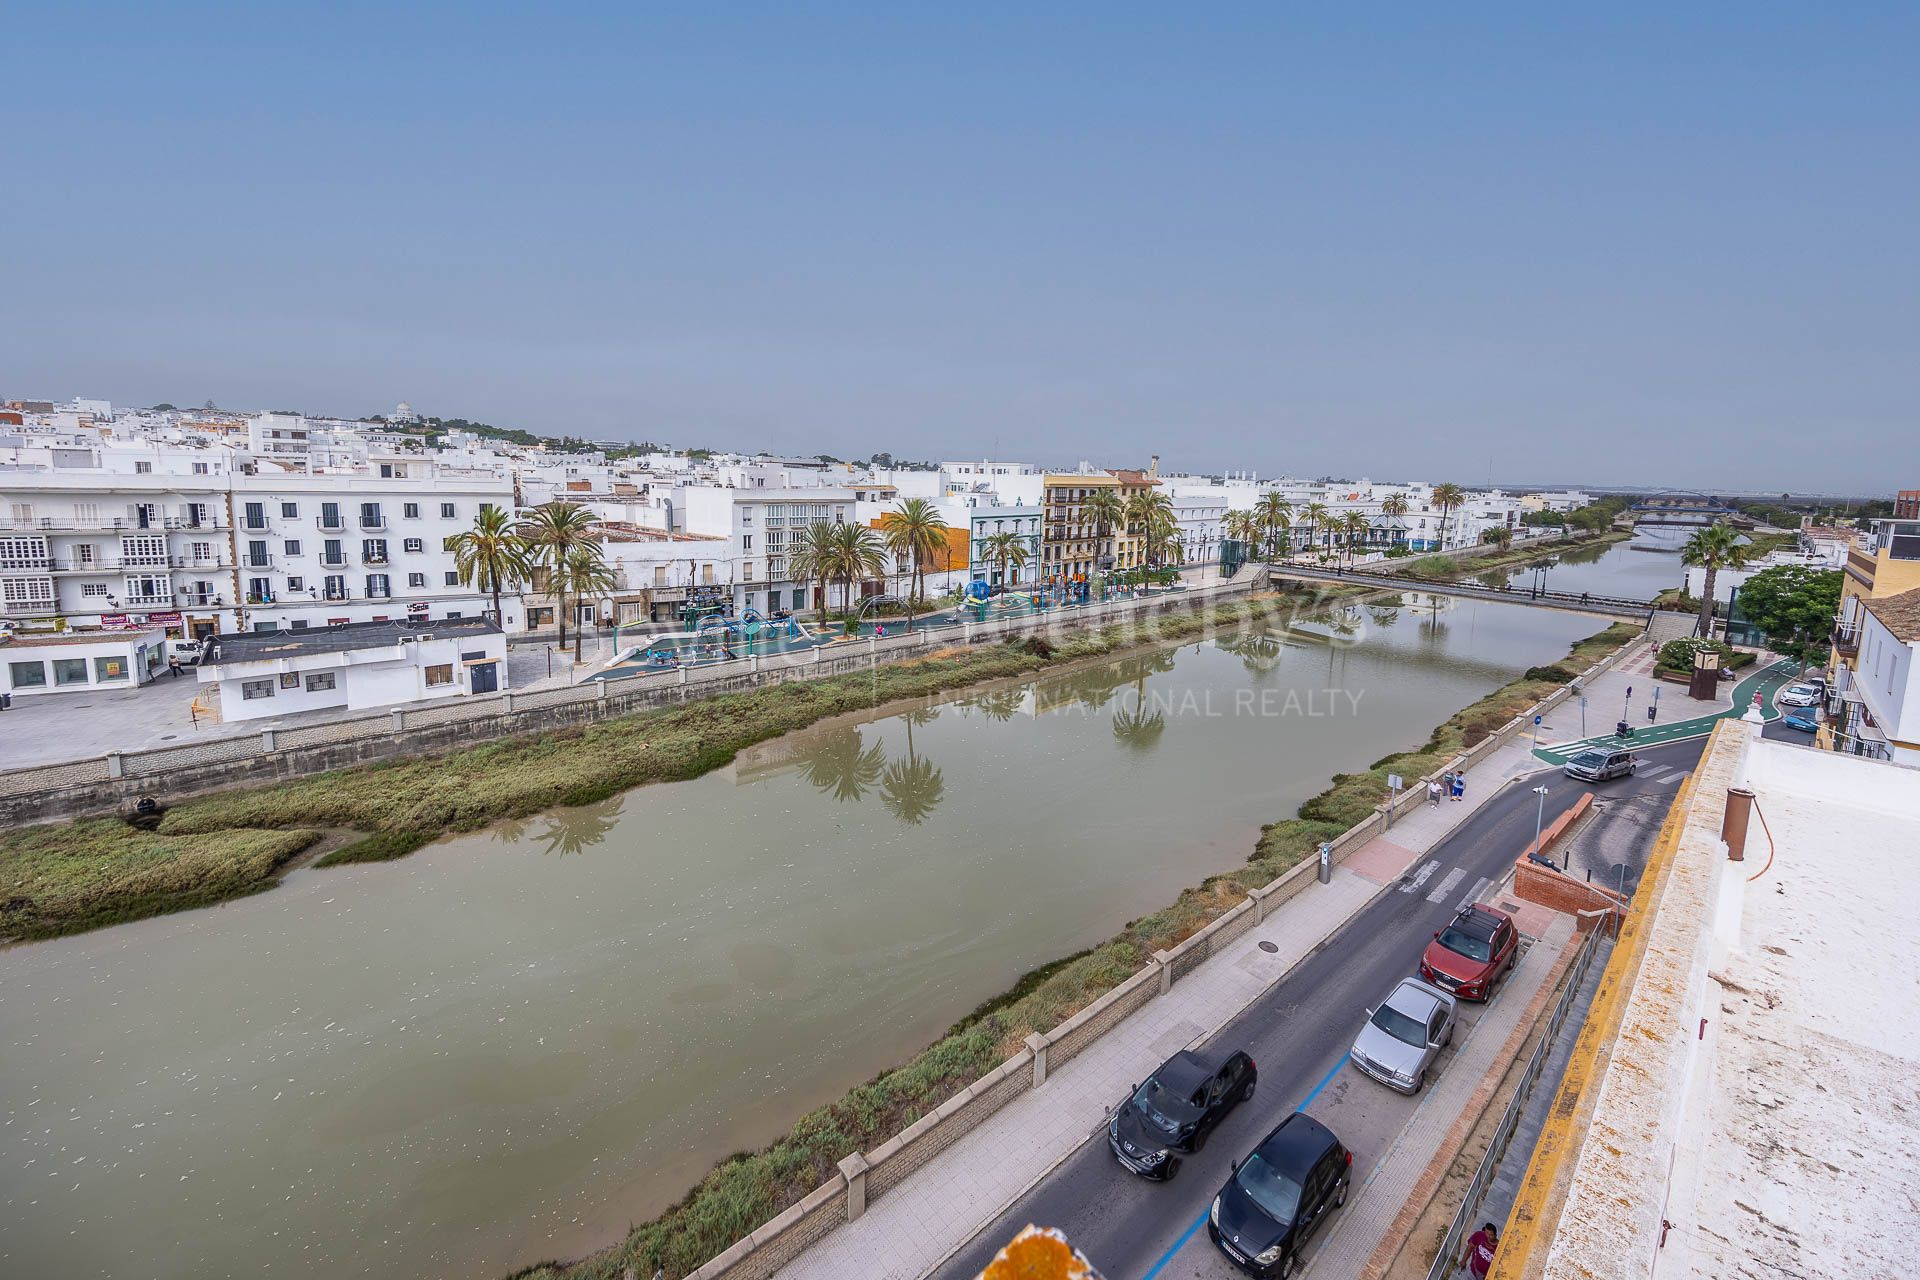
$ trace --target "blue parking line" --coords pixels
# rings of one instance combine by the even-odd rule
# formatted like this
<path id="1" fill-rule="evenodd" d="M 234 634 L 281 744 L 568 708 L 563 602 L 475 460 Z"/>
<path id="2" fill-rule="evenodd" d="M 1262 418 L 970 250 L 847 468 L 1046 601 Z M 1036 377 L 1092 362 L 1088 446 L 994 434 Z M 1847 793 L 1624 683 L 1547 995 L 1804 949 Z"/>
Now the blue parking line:
<path id="1" fill-rule="evenodd" d="M 1144 1275 L 1141 1280 L 1154 1280 L 1207 1221 L 1209 1211 L 1203 1211 L 1183 1232 Z M 1295 1111 L 1305 1111 L 1349 1061 L 1350 1053 L 1343 1053 L 1330 1070 L 1296 1107 Z"/>

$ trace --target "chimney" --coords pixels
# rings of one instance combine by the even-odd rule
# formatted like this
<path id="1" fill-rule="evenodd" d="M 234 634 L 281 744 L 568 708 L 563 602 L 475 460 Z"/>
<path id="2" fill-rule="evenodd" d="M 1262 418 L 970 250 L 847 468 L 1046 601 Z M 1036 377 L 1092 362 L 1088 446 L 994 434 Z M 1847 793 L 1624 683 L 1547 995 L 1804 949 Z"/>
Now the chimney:
<path id="1" fill-rule="evenodd" d="M 1148 474 L 1150 478 L 1157 478 L 1159 462 L 1159 455 L 1151 455 Z"/>

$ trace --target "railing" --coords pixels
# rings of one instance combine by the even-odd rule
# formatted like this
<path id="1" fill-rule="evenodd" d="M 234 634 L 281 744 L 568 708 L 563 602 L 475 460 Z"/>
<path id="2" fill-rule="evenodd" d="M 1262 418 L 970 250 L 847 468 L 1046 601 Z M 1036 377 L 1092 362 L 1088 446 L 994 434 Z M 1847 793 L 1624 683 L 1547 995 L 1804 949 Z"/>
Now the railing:
<path id="1" fill-rule="evenodd" d="M 256 569 L 272 568 L 273 558 L 270 554 L 259 554 L 249 553 L 242 556 L 240 562 L 242 567 Z"/>
<path id="2" fill-rule="evenodd" d="M 1859 630 L 1857 624 L 1843 624 L 1835 624 L 1831 634 L 1831 642 L 1837 653 L 1844 657 L 1855 657 L 1859 651 Z"/>
<path id="3" fill-rule="evenodd" d="M 363 530 L 385 530 L 388 526 L 388 522 L 384 516 L 363 514 L 358 517 L 358 527 Z"/>
<path id="4" fill-rule="evenodd" d="M 345 517 L 340 515 L 328 516 L 323 514 L 316 517 L 316 525 L 321 531 L 341 532 L 348 526 Z"/>
<path id="5" fill-rule="evenodd" d="M 1501 1164 L 1535 1086 L 1540 1077 L 1606 929 L 1597 923 L 1582 943 L 1547 1026 L 1498 1125 L 1428 1273 L 1429 1280 L 1445 1280 L 1458 1269 L 1455 1260 L 1470 1225 L 1478 1216 L 1487 1191 Z"/>
<path id="6" fill-rule="evenodd" d="M 349 562 L 346 556 L 327 557 L 323 555 L 318 562 L 324 568 L 344 568 L 348 566 Z"/>

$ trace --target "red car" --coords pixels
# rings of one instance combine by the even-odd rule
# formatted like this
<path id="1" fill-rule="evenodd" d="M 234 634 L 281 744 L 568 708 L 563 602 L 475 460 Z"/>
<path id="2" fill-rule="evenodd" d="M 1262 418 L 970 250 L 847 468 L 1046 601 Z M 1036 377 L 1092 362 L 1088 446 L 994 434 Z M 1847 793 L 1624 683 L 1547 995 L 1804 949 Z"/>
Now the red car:
<path id="1" fill-rule="evenodd" d="M 1489 1000 L 1496 982 L 1512 969 L 1518 954 L 1518 932 L 1510 915 L 1482 904 L 1466 908 L 1428 945 L 1420 963 L 1420 978 L 1460 998 L 1479 1001 Z"/>

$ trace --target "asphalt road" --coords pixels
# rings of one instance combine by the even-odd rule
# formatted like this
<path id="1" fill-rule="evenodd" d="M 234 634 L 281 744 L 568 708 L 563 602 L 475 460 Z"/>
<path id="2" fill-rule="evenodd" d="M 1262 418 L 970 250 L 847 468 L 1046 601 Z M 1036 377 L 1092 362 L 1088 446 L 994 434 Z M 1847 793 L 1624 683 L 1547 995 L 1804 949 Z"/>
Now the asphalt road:
<path id="1" fill-rule="evenodd" d="M 1207 1239 L 1203 1219 L 1233 1160 L 1248 1152 L 1282 1118 L 1303 1105 L 1354 1150 L 1354 1186 L 1371 1173 L 1420 1100 L 1392 1093 L 1345 1064 L 1344 1056 L 1366 1013 L 1400 978 L 1414 972 L 1425 945 L 1459 908 L 1508 867 L 1534 836 L 1536 798 L 1525 781 L 1505 787 L 1395 887 L 1381 894 L 1207 1044 L 1214 1049 L 1246 1048 L 1260 1070 L 1257 1097 L 1231 1114 L 1167 1184 L 1141 1180 L 1115 1163 L 1102 1128 L 934 1273 L 944 1280 L 972 1280 L 1011 1236 L 1027 1223 L 1061 1228 L 1111 1280 L 1177 1280 L 1238 1275 Z M 1640 774 L 1592 787 L 1601 814 L 1576 831 L 1569 849 L 1621 867 L 1630 889 L 1685 770 L 1697 763 L 1704 739 L 1645 750 Z M 1547 783 L 1546 818 L 1550 821 L 1590 788 L 1554 773 L 1536 778 Z M 1478 1010 L 1467 1004 L 1455 1044 L 1463 1043 Z M 1430 861 L 1437 863 L 1417 884 L 1409 883 Z M 1333 1234 L 1323 1227 L 1313 1248 Z M 1576 855 L 1574 874 L 1585 871 Z"/>

